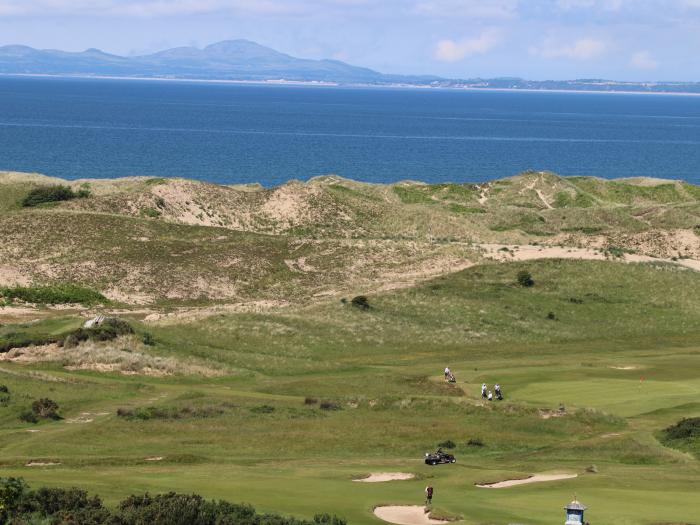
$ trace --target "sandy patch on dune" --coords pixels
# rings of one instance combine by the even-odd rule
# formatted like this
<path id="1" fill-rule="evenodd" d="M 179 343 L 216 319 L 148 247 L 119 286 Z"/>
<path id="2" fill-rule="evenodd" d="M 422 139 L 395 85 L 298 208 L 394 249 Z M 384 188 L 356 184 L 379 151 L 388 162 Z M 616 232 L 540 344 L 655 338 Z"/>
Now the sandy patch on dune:
<path id="1" fill-rule="evenodd" d="M 446 521 L 430 519 L 423 506 L 381 506 L 374 509 L 375 516 L 387 522 L 399 525 L 436 525 L 449 523 Z"/>
<path id="2" fill-rule="evenodd" d="M 557 246 L 523 245 L 479 244 L 478 246 L 484 251 L 484 257 L 499 261 L 523 261 L 543 259 L 605 260 L 611 259 L 603 250 L 597 250 L 589 248 L 561 247 Z M 700 260 L 690 259 L 682 259 L 674 260 L 635 254 L 626 254 L 613 260 L 629 263 L 647 263 L 660 262 L 673 264 L 695 270 L 700 272 Z"/>
<path id="3" fill-rule="evenodd" d="M 378 473 L 372 473 L 368 476 L 363 478 L 357 479 L 352 480 L 358 482 L 383 482 L 399 480 L 407 480 L 412 479 L 416 476 L 412 473 L 392 472 L 382 472 Z"/>
<path id="4" fill-rule="evenodd" d="M 0 265 L 0 286 L 27 286 L 31 283 L 31 279 L 15 268 L 8 266 Z"/>
<path id="5" fill-rule="evenodd" d="M 484 488 L 505 488 L 513 486 L 540 482 L 555 481 L 576 478 L 578 474 L 536 474 L 538 475 L 533 475 L 526 478 L 520 479 L 505 480 L 500 482 L 480 484 L 476 484 L 477 487 Z"/>

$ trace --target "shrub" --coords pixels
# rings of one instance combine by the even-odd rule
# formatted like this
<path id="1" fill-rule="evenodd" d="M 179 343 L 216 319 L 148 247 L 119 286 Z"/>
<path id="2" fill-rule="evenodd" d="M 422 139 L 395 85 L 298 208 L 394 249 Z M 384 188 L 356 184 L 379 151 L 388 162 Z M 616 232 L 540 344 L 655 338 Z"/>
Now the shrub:
<path id="1" fill-rule="evenodd" d="M 25 302 L 40 304 L 62 304 L 77 303 L 88 305 L 107 302 L 107 299 L 97 291 L 87 288 L 71 284 L 54 285 L 33 287 L 8 287 L 0 288 L 0 295 L 6 299 L 11 300 L 18 299 Z"/>
<path id="2" fill-rule="evenodd" d="M 557 320 L 556 314 L 555 313 L 550 311 L 547 315 L 547 319 L 550 320 Z"/>
<path id="3" fill-rule="evenodd" d="M 40 398 L 42 399 L 36 400 L 32 403 L 32 412 L 37 416 L 46 419 L 52 419 L 56 420 L 61 418 L 60 417 L 57 412 L 59 408 L 58 404 L 54 401 L 48 398 Z"/>
<path id="4" fill-rule="evenodd" d="M 80 343 L 88 340 L 95 341 L 110 341 L 115 339 L 120 336 L 133 334 L 134 330 L 126 321 L 116 318 L 107 318 L 100 324 L 90 328 L 80 328 L 69 334 L 64 341 L 64 346 L 68 348 L 77 346 Z"/>
<path id="5" fill-rule="evenodd" d="M 456 445 L 453 441 L 448 439 L 442 442 L 438 443 L 438 447 L 443 448 L 452 449 L 456 447 Z"/>
<path id="6" fill-rule="evenodd" d="M 334 402 L 328 401 L 324 401 L 320 403 L 319 407 L 324 410 L 339 410 L 341 409 L 340 405 Z"/>
<path id="7" fill-rule="evenodd" d="M 317 403 L 318 401 L 317 399 L 309 397 L 306 397 L 304 401 L 304 404 L 308 405 L 312 405 Z"/>
<path id="8" fill-rule="evenodd" d="M 317 514 L 312 521 L 270 514 L 258 514 L 252 506 L 244 504 L 236 504 L 225 501 L 208 501 L 196 494 L 182 494 L 172 493 L 157 495 L 132 495 L 120 502 L 114 510 L 107 509 L 97 495 L 91 497 L 84 491 L 76 488 L 66 489 L 43 488 L 33 491 L 20 478 L 0 478 L 0 523 L 26 524 L 33 523 L 71 525 L 142 525 L 146 523 L 153 525 L 347 525 L 346 520 L 330 514 Z"/>
<path id="9" fill-rule="evenodd" d="M 351 301 L 351 305 L 362 310 L 369 310 L 371 307 L 368 298 L 363 295 L 354 297 Z"/>
<path id="10" fill-rule="evenodd" d="M 7 386 L 5 385 L 0 385 L 0 393 L 5 393 L 9 394 L 9 390 Z"/>
<path id="11" fill-rule="evenodd" d="M 26 411 L 21 412 L 19 416 L 18 416 L 20 420 L 21 421 L 34 424 L 38 423 L 38 419 L 36 415 L 31 411 L 30 410 L 26 410 Z"/>
<path id="12" fill-rule="evenodd" d="M 156 342 L 153 336 L 149 332 L 145 332 L 142 339 L 143 344 L 147 345 L 148 346 L 153 346 L 157 343 Z"/>
<path id="13" fill-rule="evenodd" d="M 478 447 L 484 447 L 485 445 L 481 439 L 477 438 L 472 438 L 467 442 L 467 446 Z"/>
<path id="14" fill-rule="evenodd" d="M 530 287 L 535 284 L 533 279 L 531 273 L 525 270 L 521 270 L 517 275 L 517 282 L 520 286 L 525 287 Z"/>
<path id="15" fill-rule="evenodd" d="M 65 201 L 77 198 L 77 197 L 81 196 L 73 191 L 70 187 L 63 185 L 49 185 L 47 186 L 39 186 L 31 190 L 24 198 L 21 202 L 22 207 L 33 207 L 44 203 Z M 83 196 L 88 196 L 83 194 Z"/>
<path id="16" fill-rule="evenodd" d="M 670 440 L 681 439 L 700 438 L 700 417 L 695 417 L 693 418 L 682 418 L 679 422 L 664 429 L 665 438 Z"/>

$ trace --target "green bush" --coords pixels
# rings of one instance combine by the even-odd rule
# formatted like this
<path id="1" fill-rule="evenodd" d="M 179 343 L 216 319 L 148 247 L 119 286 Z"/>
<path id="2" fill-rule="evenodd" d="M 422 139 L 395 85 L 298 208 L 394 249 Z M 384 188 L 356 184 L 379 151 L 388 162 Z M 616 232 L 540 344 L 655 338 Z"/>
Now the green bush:
<path id="1" fill-rule="evenodd" d="M 438 443 L 438 448 L 443 448 L 452 449 L 456 447 L 456 443 L 449 439 L 442 442 Z"/>
<path id="2" fill-rule="evenodd" d="M 700 438 L 700 417 L 696 417 L 692 418 L 684 418 L 677 423 L 668 427 L 663 431 L 666 439 L 670 440 L 685 439 Z"/>
<path id="3" fill-rule="evenodd" d="M 106 508 L 98 496 L 91 497 L 83 490 L 76 488 L 65 489 L 41 488 L 33 492 L 21 478 L 0 478 L 0 523 L 24 524 L 33 523 L 46 523 L 66 525 L 181 525 L 347 525 L 346 520 L 330 514 L 317 514 L 312 521 L 271 514 L 259 514 L 251 505 L 230 503 L 226 501 L 208 501 L 196 494 L 182 494 L 172 493 L 157 495 L 132 495 L 120 502 L 114 511 Z"/>
<path id="4" fill-rule="evenodd" d="M 101 342 L 115 340 L 118 336 L 133 334 L 134 330 L 127 322 L 117 318 L 106 318 L 103 322 L 96 326 L 89 328 L 80 328 L 69 334 L 64 340 L 63 345 L 68 348 L 77 346 L 80 343 L 89 340 Z"/>
<path id="5" fill-rule="evenodd" d="M 518 271 L 517 278 L 516 278 L 519 285 L 523 287 L 530 287 L 535 284 L 531 274 L 525 270 Z"/>
<path id="6" fill-rule="evenodd" d="M 363 295 L 354 297 L 351 301 L 351 305 L 362 310 L 369 310 L 371 307 L 368 298 Z"/>
<path id="7" fill-rule="evenodd" d="M 38 417 L 46 419 L 51 419 L 56 420 L 61 419 L 57 412 L 59 408 L 58 404 L 54 401 L 48 398 L 43 398 L 36 400 L 32 403 L 32 412 Z"/>
<path id="8" fill-rule="evenodd" d="M 21 202 L 22 207 L 31 207 L 50 202 L 57 202 L 71 200 L 77 198 L 85 198 L 91 193 L 86 189 L 82 189 L 77 193 L 73 191 L 70 187 L 63 185 L 47 185 L 45 186 L 39 186 L 33 189 L 25 196 Z"/>
<path id="9" fill-rule="evenodd" d="M 29 287 L 4 287 L 0 288 L 0 296 L 9 301 L 15 300 L 19 300 L 30 303 L 41 304 L 64 304 L 77 303 L 85 305 L 89 305 L 107 302 L 107 299 L 97 291 L 87 288 L 71 284 L 60 284 L 56 285 Z"/>
<path id="10" fill-rule="evenodd" d="M 20 421 L 21 421 L 34 424 L 38 423 L 38 419 L 36 415 L 32 411 L 28 410 L 21 412 L 18 417 Z"/>

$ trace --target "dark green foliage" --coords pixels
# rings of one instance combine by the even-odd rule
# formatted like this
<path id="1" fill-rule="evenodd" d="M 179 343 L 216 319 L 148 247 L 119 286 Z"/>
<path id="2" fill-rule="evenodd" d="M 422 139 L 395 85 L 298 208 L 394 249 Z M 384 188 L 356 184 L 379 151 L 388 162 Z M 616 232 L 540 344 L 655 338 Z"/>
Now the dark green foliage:
<path id="1" fill-rule="evenodd" d="M 549 320 L 557 320 L 556 314 L 555 313 L 550 311 L 547 315 L 546 319 L 547 318 Z"/>
<path id="2" fill-rule="evenodd" d="M 117 409 L 117 415 L 128 420 L 139 420 L 143 421 L 152 420 L 175 420 L 193 418 L 205 418 L 218 416 L 224 413 L 223 407 L 218 406 L 196 407 L 187 406 L 181 407 L 151 407 L 140 407 L 135 409 L 123 408 Z"/>
<path id="3" fill-rule="evenodd" d="M 57 413 L 59 408 L 58 404 L 54 401 L 48 398 L 42 398 L 38 400 L 35 400 L 32 404 L 32 412 L 38 417 L 46 419 L 51 419 L 56 420 L 61 418 Z"/>
<path id="4" fill-rule="evenodd" d="M 7 300 L 12 300 L 17 299 L 28 303 L 45 304 L 64 304 L 77 303 L 85 305 L 90 305 L 98 303 L 104 303 L 108 301 L 104 296 L 95 290 L 71 284 L 60 284 L 58 285 L 32 287 L 8 287 L 0 288 L 0 296 Z"/>
<path id="5" fill-rule="evenodd" d="M 164 199 L 161 197 L 156 197 L 155 199 L 155 203 L 158 208 L 162 208 L 161 209 L 166 207 L 166 203 Z"/>
<path id="6" fill-rule="evenodd" d="M 4 393 L 9 394 L 9 390 L 7 386 L 5 385 L 0 385 L 0 393 Z"/>
<path id="7" fill-rule="evenodd" d="M 113 340 L 120 336 L 125 335 L 133 334 L 134 330 L 127 322 L 117 318 L 106 318 L 103 322 L 96 326 L 89 328 L 80 328 L 69 334 L 64 341 L 64 346 L 69 347 L 77 346 L 81 342 L 89 340 L 96 341 L 108 341 Z"/>
<path id="8" fill-rule="evenodd" d="M 339 404 L 329 401 L 324 401 L 320 403 L 319 407 L 324 410 L 340 410 L 341 408 Z"/>
<path id="9" fill-rule="evenodd" d="M 31 190 L 24 198 L 21 202 L 22 207 L 33 207 L 44 203 L 65 201 L 81 197 L 85 197 L 89 196 L 89 191 L 85 190 L 81 190 L 76 194 L 70 187 L 62 185 L 52 185 L 50 186 L 39 186 Z"/>
<path id="10" fill-rule="evenodd" d="M 456 447 L 456 443 L 449 439 L 442 442 L 438 443 L 438 447 L 443 448 L 452 449 Z"/>
<path id="11" fill-rule="evenodd" d="M 171 493 L 153 496 L 146 494 L 141 496 L 133 495 L 122 501 L 113 511 L 105 507 L 99 497 L 88 495 L 85 491 L 75 488 L 68 489 L 44 488 L 32 491 L 21 478 L 0 478 L 0 522 L 16 525 L 28 523 L 49 523 L 57 525 L 251 525 L 346 525 L 347 521 L 334 515 L 318 514 L 310 521 L 270 514 L 258 514 L 251 505 L 235 504 L 224 501 L 208 501 L 196 494 L 183 494 Z"/>
<path id="12" fill-rule="evenodd" d="M 143 334 L 142 342 L 146 345 L 149 346 L 153 346 L 157 343 L 151 333 L 147 332 Z"/>
<path id="13" fill-rule="evenodd" d="M 527 270 L 522 270 L 518 272 L 516 279 L 519 285 L 523 287 L 530 287 L 535 284 L 531 274 Z"/>
<path id="14" fill-rule="evenodd" d="M 485 445 L 481 439 L 477 438 L 472 438 L 467 442 L 467 446 L 474 447 L 484 447 Z"/>
<path id="15" fill-rule="evenodd" d="M 306 397 L 304 401 L 305 404 L 308 405 L 312 405 L 317 403 L 318 401 L 316 398 Z"/>
<path id="16" fill-rule="evenodd" d="M 351 305 L 362 310 L 369 310 L 371 307 L 368 298 L 363 295 L 354 297 L 351 301 Z"/>
<path id="17" fill-rule="evenodd" d="M 685 439 L 700 438 L 700 417 L 696 417 L 692 418 L 684 418 L 677 423 L 666 428 L 663 432 L 666 439 L 669 440 Z"/>
<path id="18" fill-rule="evenodd" d="M 21 421 L 34 424 L 38 423 L 38 419 L 35 413 L 29 410 L 25 411 L 21 412 L 19 416 L 18 417 Z"/>

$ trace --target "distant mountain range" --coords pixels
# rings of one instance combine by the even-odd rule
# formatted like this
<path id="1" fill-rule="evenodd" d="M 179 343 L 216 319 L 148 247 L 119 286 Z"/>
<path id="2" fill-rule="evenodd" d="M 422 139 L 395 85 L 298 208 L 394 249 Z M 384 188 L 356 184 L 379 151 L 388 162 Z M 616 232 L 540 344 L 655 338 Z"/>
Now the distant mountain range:
<path id="1" fill-rule="evenodd" d="M 201 49 L 193 47 L 178 47 L 147 55 L 125 57 L 106 53 L 95 48 L 80 52 L 69 52 L 57 50 L 41 50 L 19 45 L 0 46 L 0 75 L 41 75 L 186 79 L 209 80 L 306 82 L 352 85 L 369 85 L 488 89 L 612 91 L 685 93 L 700 93 L 700 83 L 684 82 L 623 82 L 595 79 L 560 81 L 531 81 L 518 78 L 472 79 L 450 79 L 433 76 L 391 75 L 333 60 L 316 60 L 297 58 L 247 40 L 230 40 L 213 44 Z"/>

